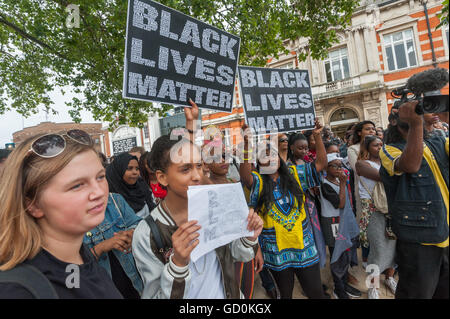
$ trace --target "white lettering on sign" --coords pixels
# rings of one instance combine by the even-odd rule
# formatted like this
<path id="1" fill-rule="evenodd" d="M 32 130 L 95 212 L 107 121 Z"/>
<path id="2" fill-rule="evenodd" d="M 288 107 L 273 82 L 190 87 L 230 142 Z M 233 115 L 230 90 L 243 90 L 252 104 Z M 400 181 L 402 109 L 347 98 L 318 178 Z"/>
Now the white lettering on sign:
<path id="1" fill-rule="evenodd" d="M 286 88 L 294 88 L 296 84 L 295 78 L 295 74 L 292 72 L 284 72 L 283 75 L 283 81 Z"/>
<path id="2" fill-rule="evenodd" d="M 310 108 L 312 106 L 312 102 L 311 97 L 309 94 L 300 94 L 299 97 L 300 104 L 299 104 L 301 108 Z"/>
<path id="3" fill-rule="evenodd" d="M 219 45 L 215 43 L 212 43 L 211 36 L 213 40 L 220 42 L 220 38 L 219 34 L 215 31 L 211 29 L 206 29 L 203 31 L 202 38 L 202 47 L 207 51 L 213 53 L 218 53 L 219 49 Z"/>
<path id="4" fill-rule="evenodd" d="M 179 99 L 182 101 L 186 101 L 188 100 L 187 95 L 187 90 L 191 90 L 193 89 L 191 84 L 184 83 L 176 81 L 176 86 L 180 88 Z"/>
<path id="5" fill-rule="evenodd" d="M 255 78 L 255 74 L 253 71 L 249 70 L 242 70 L 241 73 L 241 83 L 242 87 L 255 87 L 257 84 L 257 82 Z"/>
<path id="6" fill-rule="evenodd" d="M 177 100 L 177 96 L 176 94 L 174 81 L 169 79 L 163 79 L 163 80 L 159 93 L 157 97 L 160 98 L 165 98 L 168 96 L 171 100 L 175 101 Z"/>
<path id="7" fill-rule="evenodd" d="M 144 82 L 142 79 L 142 75 L 137 73 L 129 72 L 128 91 L 129 93 L 139 95 L 143 95 L 156 96 L 157 77 L 147 76 L 146 76 Z"/>
<path id="8" fill-rule="evenodd" d="M 178 40 L 178 35 L 170 31 L 171 14 L 170 13 L 163 10 L 161 12 L 161 18 L 160 35 L 163 36 L 167 37 L 174 40 Z"/>
<path id="9" fill-rule="evenodd" d="M 297 87 L 309 87 L 308 82 L 307 84 L 306 79 L 307 74 L 306 72 L 298 73 L 299 72 L 295 73 L 296 80 L 297 84 Z"/>
<path id="10" fill-rule="evenodd" d="M 132 38 L 131 51 L 131 62 L 151 67 L 155 67 L 155 61 L 148 59 L 143 58 L 142 55 L 142 48 L 143 44 L 142 40 L 134 38 Z"/>
<path id="11" fill-rule="evenodd" d="M 217 76 L 216 77 L 217 82 L 218 82 L 223 85 L 229 85 L 233 83 L 234 79 L 234 74 L 233 70 L 229 67 L 225 65 L 220 65 L 217 69 L 219 75 Z"/>
<path id="12" fill-rule="evenodd" d="M 199 32 L 198 27 L 196 23 L 190 21 L 186 21 L 186 23 L 184 27 L 180 37 L 179 42 L 187 44 L 188 42 L 192 42 L 193 46 L 197 48 L 201 48 Z"/>
<path id="13" fill-rule="evenodd" d="M 278 72 L 274 71 L 275 72 L 271 72 L 271 76 L 270 85 L 271 88 L 279 87 L 280 88 L 284 88 L 284 85 L 280 75 Z"/>
<path id="14" fill-rule="evenodd" d="M 128 93 L 138 95 L 149 96 L 161 98 L 168 98 L 174 101 L 180 101 L 187 102 L 188 98 L 192 98 L 197 104 L 203 104 L 227 109 L 232 106 L 232 94 L 215 89 L 204 87 L 167 79 L 162 80 L 161 85 L 158 90 L 158 78 L 150 76 L 145 76 L 144 81 L 142 74 L 131 72 L 129 72 Z M 189 93 L 193 93 L 190 96 Z"/>
<path id="15" fill-rule="evenodd" d="M 158 28 L 158 23 L 155 21 L 158 16 L 158 11 L 152 6 L 143 2 L 136 0 L 134 3 L 133 12 L 134 12 L 132 21 L 132 25 L 135 27 L 140 28 L 144 30 L 151 31 L 156 31 Z"/>
<path id="16" fill-rule="evenodd" d="M 252 117 L 248 117 L 248 125 L 252 128 L 257 132 L 277 131 L 287 129 L 294 129 L 297 127 L 314 127 L 314 113 L 307 113 L 305 114 L 295 114 L 283 115 Z"/>
<path id="17" fill-rule="evenodd" d="M 191 98 L 201 107 L 223 110 L 230 112 L 232 108 L 235 78 L 239 48 L 239 38 L 150 0 L 130 0 L 127 33 L 127 44 L 124 80 L 124 98 L 140 99 L 180 105 L 188 104 L 187 100 Z M 282 84 L 282 79 L 278 78 L 273 80 Z"/>
<path id="18" fill-rule="evenodd" d="M 224 34 L 219 35 L 215 30 L 208 28 L 202 29 L 200 37 L 200 31 L 197 23 L 187 20 L 180 35 L 178 35 L 170 30 L 172 21 L 170 13 L 161 9 L 160 25 L 158 25 L 158 10 L 152 6 L 141 1 L 136 0 L 133 7 L 134 11 L 132 22 L 132 26 L 151 32 L 160 29 L 160 35 L 185 44 L 192 43 L 193 46 L 197 48 L 203 48 L 207 51 L 213 53 L 217 53 L 222 56 L 234 60 L 237 58 L 233 50 L 238 42 L 237 40 Z M 213 43 L 212 40 L 217 41 L 217 43 Z"/>
<path id="19" fill-rule="evenodd" d="M 211 75 L 214 75 L 214 69 L 216 64 L 215 62 L 206 60 L 201 58 L 197 58 L 196 68 L 195 73 L 195 77 L 199 79 L 202 79 L 207 81 L 214 82 L 215 78 Z"/>
<path id="20" fill-rule="evenodd" d="M 188 54 L 186 56 L 183 62 L 179 51 L 172 49 L 171 48 L 171 53 L 173 57 L 173 62 L 177 73 L 180 74 L 186 75 L 189 71 L 190 68 L 192 64 L 195 59 L 195 56 Z"/>

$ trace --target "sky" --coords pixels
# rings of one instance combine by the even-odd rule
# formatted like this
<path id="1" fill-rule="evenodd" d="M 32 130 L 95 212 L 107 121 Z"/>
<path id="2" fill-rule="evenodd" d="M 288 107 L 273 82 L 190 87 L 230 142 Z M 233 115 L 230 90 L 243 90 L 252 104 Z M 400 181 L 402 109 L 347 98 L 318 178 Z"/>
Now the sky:
<path id="1" fill-rule="evenodd" d="M 46 121 L 46 114 L 42 108 L 40 112 L 27 118 L 22 118 L 22 116 L 14 110 L 7 112 L 4 114 L 0 114 L 0 148 L 5 148 L 5 144 L 13 142 L 13 133 L 27 127 L 38 125 L 40 123 Z M 58 115 L 54 115 L 50 112 L 48 115 L 48 121 L 57 123 L 72 122 L 70 115 L 68 113 L 68 109 L 63 102 L 71 100 L 76 94 L 71 93 L 70 88 L 65 87 L 64 89 L 66 93 L 65 95 L 60 94 L 60 88 L 48 94 L 54 103 L 53 107 L 58 111 Z M 92 114 L 89 112 L 84 111 L 81 113 L 82 123 L 100 123 L 94 120 Z"/>

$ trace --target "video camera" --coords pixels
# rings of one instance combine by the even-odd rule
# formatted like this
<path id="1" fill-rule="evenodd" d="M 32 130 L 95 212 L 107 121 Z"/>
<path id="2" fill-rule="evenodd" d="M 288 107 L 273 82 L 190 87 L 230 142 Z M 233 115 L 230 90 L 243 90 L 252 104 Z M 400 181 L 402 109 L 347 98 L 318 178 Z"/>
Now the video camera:
<path id="1" fill-rule="evenodd" d="M 397 109 L 406 102 L 414 100 L 418 100 L 419 102 L 416 107 L 415 112 L 420 115 L 427 113 L 440 113 L 449 111 L 449 96 L 440 94 L 440 90 L 449 82 L 449 75 L 447 70 L 442 68 L 434 68 L 416 74 L 409 78 L 405 86 L 395 89 L 391 92 L 391 96 L 398 99 L 394 104 L 393 108 Z"/>

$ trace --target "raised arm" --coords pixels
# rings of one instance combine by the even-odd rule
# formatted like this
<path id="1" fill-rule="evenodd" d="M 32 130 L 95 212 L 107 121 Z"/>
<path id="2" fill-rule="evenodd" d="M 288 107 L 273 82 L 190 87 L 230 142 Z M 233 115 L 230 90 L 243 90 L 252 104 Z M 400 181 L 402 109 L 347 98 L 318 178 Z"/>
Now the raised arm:
<path id="1" fill-rule="evenodd" d="M 381 181 L 379 170 L 376 169 L 371 166 L 366 162 L 362 160 L 358 160 L 355 165 L 356 171 L 356 173 L 360 176 L 362 176 L 375 181 Z"/>
<path id="2" fill-rule="evenodd" d="M 400 172 L 411 173 L 416 173 L 420 168 L 423 157 L 423 118 L 415 112 L 415 108 L 418 102 L 418 101 L 405 102 L 400 106 L 397 112 L 400 120 L 409 124 L 409 127 L 406 138 L 407 142 L 405 147 L 400 157 L 395 162 L 395 170 Z"/>
<path id="3" fill-rule="evenodd" d="M 242 128 L 244 133 L 243 137 L 244 143 L 244 147 L 242 151 L 243 155 L 243 160 L 240 164 L 239 172 L 241 181 L 247 188 L 251 189 L 253 184 L 252 167 L 253 150 L 250 145 L 249 140 L 250 130 L 246 124 Z"/>
<path id="4" fill-rule="evenodd" d="M 195 134 L 200 125 L 198 118 L 199 118 L 199 110 L 197 104 L 190 99 L 189 100 L 191 107 L 184 107 L 184 110 L 186 122 L 186 128 L 188 131 L 189 135 L 189 139 L 193 142 L 195 142 Z"/>
<path id="5" fill-rule="evenodd" d="M 316 161 L 315 163 L 317 172 L 319 172 L 325 169 L 326 169 L 328 163 L 327 162 L 327 156 L 324 144 L 321 135 L 323 128 L 318 119 L 316 117 L 315 122 L 315 128 L 313 131 L 313 136 L 315 140 L 316 146 Z"/>

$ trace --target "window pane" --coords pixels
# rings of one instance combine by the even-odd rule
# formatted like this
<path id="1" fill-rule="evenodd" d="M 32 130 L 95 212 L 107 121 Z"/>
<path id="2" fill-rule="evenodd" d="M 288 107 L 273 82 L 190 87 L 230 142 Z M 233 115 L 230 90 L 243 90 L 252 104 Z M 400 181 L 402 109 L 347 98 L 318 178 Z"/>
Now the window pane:
<path id="1" fill-rule="evenodd" d="M 343 64 L 344 78 L 348 78 L 350 77 L 349 72 L 349 70 L 348 59 L 346 58 L 343 59 Z"/>
<path id="2" fill-rule="evenodd" d="M 332 76 L 330 65 L 330 63 L 328 62 L 326 62 L 325 65 L 327 80 L 327 82 L 331 82 L 333 81 Z"/>
<path id="3" fill-rule="evenodd" d="M 342 79 L 342 73 L 340 67 L 340 62 L 338 61 L 333 61 L 332 65 L 333 73 L 334 80 L 337 81 Z"/>
<path id="4" fill-rule="evenodd" d="M 347 56 L 347 48 L 342 48 L 340 51 L 341 56 Z"/>
<path id="5" fill-rule="evenodd" d="M 415 66 L 417 64 L 416 59 L 413 43 L 414 42 L 411 41 L 407 42 L 407 49 L 410 65 L 411 66 Z"/>
<path id="6" fill-rule="evenodd" d="M 408 29 L 410 30 L 406 30 L 405 29 L 404 34 L 405 39 L 412 39 L 412 30 Z"/>
<path id="7" fill-rule="evenodd" d="M 386 44 L 390 44 L 391 42 L 391 36 L 390 35 L 386 35 L 385 37 L 384 35 L 384 43 Z"/>
<path id="8" fill-rule="evenodd" d="M 390 46 L 388 47 L 386 47 L 386 51 L 388 66 L 389 70 L 395 70 L 395 67 L 393 54 L 392 47 Z"/>
<path id="9" fill-rule="evenodd" d="M 408 66 L 407 63 L 405 50 L 403 42 L 399 44 L 396 44 L 394 47 L 396 58 L 397 67 L 398 69 L 405 68 Z"/>
<path id="10" fill-rule="evenodd" d="M 394 42 L 399 41 L 401 41 L 403 37 L 402 36 L 402 32 L 398 32 L 398 33 L 393 34 L 393 40 Z"/>
<path id="11" fill-rule="evenodd" d="M 339 57 L 339 50 L 334 50 L 336 51 L 331 51 L 329 54 L 330 59 L 337 58 Z"/>

